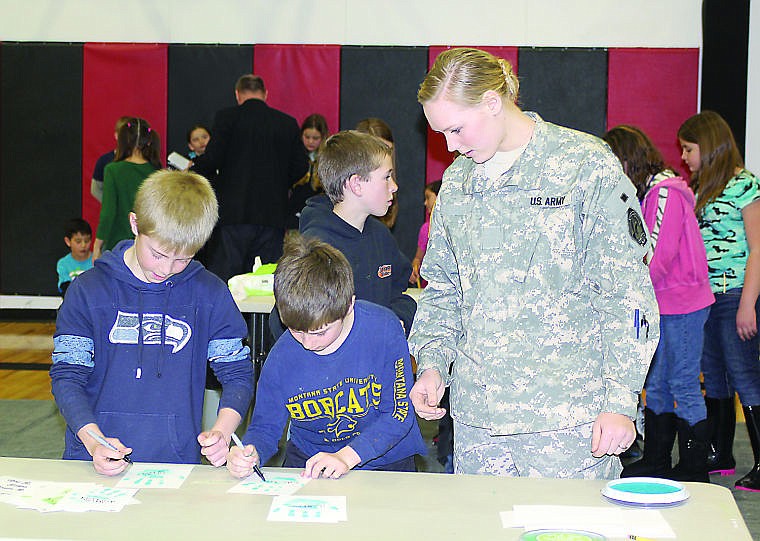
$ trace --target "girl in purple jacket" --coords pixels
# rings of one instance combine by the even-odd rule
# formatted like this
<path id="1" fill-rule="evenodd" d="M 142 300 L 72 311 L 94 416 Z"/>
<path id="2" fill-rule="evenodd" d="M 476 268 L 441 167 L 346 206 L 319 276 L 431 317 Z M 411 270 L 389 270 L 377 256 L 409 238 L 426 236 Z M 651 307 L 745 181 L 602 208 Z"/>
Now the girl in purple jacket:
<path id="1" fill-rule="evenodd" d="M 700 387 L 699 378 L 703 341 L 703 328 L 714 300 L 709 281 L 705 249 L 694 211 L 695 197 L 684 179 L 665 167 L 661 154 L 641 129 L 621 124 L 605 134 L 604 139 L 621 161 L 625 171 L 636 187 L 642 203 L 642 212 L 651 235 L 653 254 L 649 262 L 650 274 L 660 310 L 660 340 L 645 383 L 646 395 L 645 424 L 646 435 L 643 459 L 625 467 L 622 476 L 654 476 L 686 481 L 709 482 L 707 460 L 709 446 L 705 404 Z M 679 463 L 672 468 L 671 453 L 677 431 L 679 438 Z"/>

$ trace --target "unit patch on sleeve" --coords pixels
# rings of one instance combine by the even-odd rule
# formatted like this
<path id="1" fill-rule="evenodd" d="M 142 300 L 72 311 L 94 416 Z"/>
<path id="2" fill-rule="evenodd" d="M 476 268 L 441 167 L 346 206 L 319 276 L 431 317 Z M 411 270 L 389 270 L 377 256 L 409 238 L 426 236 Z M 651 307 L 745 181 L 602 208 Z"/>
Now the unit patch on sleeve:
<path id="1" fill-rule="evenodd" d="M 642 247 L 646 245 L 647 239 L 646 231 L 640 215 L 632 208 L 628 208 L 627 213 L 628 228 L 631 238 Z"/>

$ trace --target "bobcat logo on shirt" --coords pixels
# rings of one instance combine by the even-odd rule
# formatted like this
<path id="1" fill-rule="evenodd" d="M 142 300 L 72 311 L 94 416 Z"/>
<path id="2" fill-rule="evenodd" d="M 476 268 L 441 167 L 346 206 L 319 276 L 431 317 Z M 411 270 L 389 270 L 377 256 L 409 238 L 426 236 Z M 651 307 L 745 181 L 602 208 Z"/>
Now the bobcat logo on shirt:
<path id="1" fill-rule="evenodd" d="M 188 323 L 162 314 L 142 314 L 142 340 L 144 345 L 160 345 L 162 341 L 162 325 L 165 330 L 165 336 L 164 343 L 172 345 L 172 353 L 177 353 L 186 345 L 193 333 Z M 116 344 L 137 344 L 138 340 L 140 319 L 139 314 L 119 311 L 109 334 L 110 342 Z"/>
<path id="2" fill-rule="evenodd" d="M 370 374 L 364 378 L 346 377 L 338 381 L 335 385 L 299 393 L 288 398 L 286 405 L 292 420 L 308 422 L 319 419 L 326 420 L 325 429 L 317 429 L 318 432 L 323 434 L 327 441 L 340 441 L 352 433 L 359 434 L 356 430 L 359 421 L 373 410 L 379 410 L 383 385 L 377 382 L 376 374 Z"/>
<path id="3" fill-rule="evenodd" d="M 385 278 L 391 276 L 392 266 L 389 264 L 385 265 L 381 265 L 378 269 L 378 270 L 377 274 L 379 278 Z"/>

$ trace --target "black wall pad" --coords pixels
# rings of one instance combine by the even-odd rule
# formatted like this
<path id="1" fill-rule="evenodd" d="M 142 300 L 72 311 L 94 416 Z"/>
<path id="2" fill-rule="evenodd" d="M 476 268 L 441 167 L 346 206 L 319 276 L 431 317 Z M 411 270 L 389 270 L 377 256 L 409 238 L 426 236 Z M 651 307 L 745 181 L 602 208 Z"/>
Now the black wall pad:
<path id="1" fill-rule="evenodd" d="M 186 155 L 188 151 L 186 140 L 186 132 L 193 125 L 199 123 L 212 127 L 215 113 L 220 109 L 236 105 L 234 90 L 235 83 L 240 76 L 253 71 L 253 45 L 192 45 L 170 44 L 168 48 L 168 118 L 167 153 L 174 151 Z"/>
<path id="2" fill-rule="evenodd" d="M 520 91 L 519 102 L 523 110 L 536 111 L 544 120 L 601 136 L 606 130 L 607 76 L 607 53 L 605 49 L 567 48 L 521 48 L 519 52 L 519 69 Z"/>
<path id="3" fill-rule="evenodd" d="M 393 132 L 396 154 L 399 214 L 393 233 L 401 249 L 411 260 L 414 256 L 419 228 L 424 219 L 424 190 L 426 143 L 426 124 L 422 110 L 416 99 L 417 90 L 427 71 L 427 47 L 373 47 L 343 46 L 341 57 L 341 89 L 340 122 L 341 129 L 353 129 L 359 120 L 368 117 L 378 117 L 388 123 Z"/>
<path id="4" fill-rule="evenodd" d="M 3 43 L 0 91 L 0 241 L 0 291 L 5 294 L 57 294 L 56 260 L 68 253 L 63 238 L 63 225 L 66 220 L 81 215 L 81 194 L 82 72 L 82 44 Z"/>
<path id="5" fill-rule="evenodd" d="M 723 116 L 732 129 L 738 146 L 743 156 L 745 147 L 749 26 L 749 0 L 703 0 L 702 7 L 703 42 L 701 98 L 701 110 L 714 110 Z"/>

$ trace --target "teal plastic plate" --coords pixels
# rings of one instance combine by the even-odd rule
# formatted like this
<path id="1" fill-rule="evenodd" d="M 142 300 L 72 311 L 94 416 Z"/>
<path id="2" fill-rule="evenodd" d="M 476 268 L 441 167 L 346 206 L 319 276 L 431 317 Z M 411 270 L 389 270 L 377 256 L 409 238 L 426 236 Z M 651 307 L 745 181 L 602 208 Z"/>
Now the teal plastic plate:
<path id="1" fill-rule="evenodd" d="M 672 480 L 647 477 L 632 477 L 609 481 L 602 491 L 602 495 L 617 502 L 639 505 L 670 505 L 682 502 L 688 498 L 689 494 L 681 483 Z"/>
<path id="2" fill-rule="evenodd" d="M 533 530 L 525 532 L 520 538 L 520 541 L 606 541 L 606 538 L 602 535 L 590 532 L 577 530 L 543 530 Z"/>

